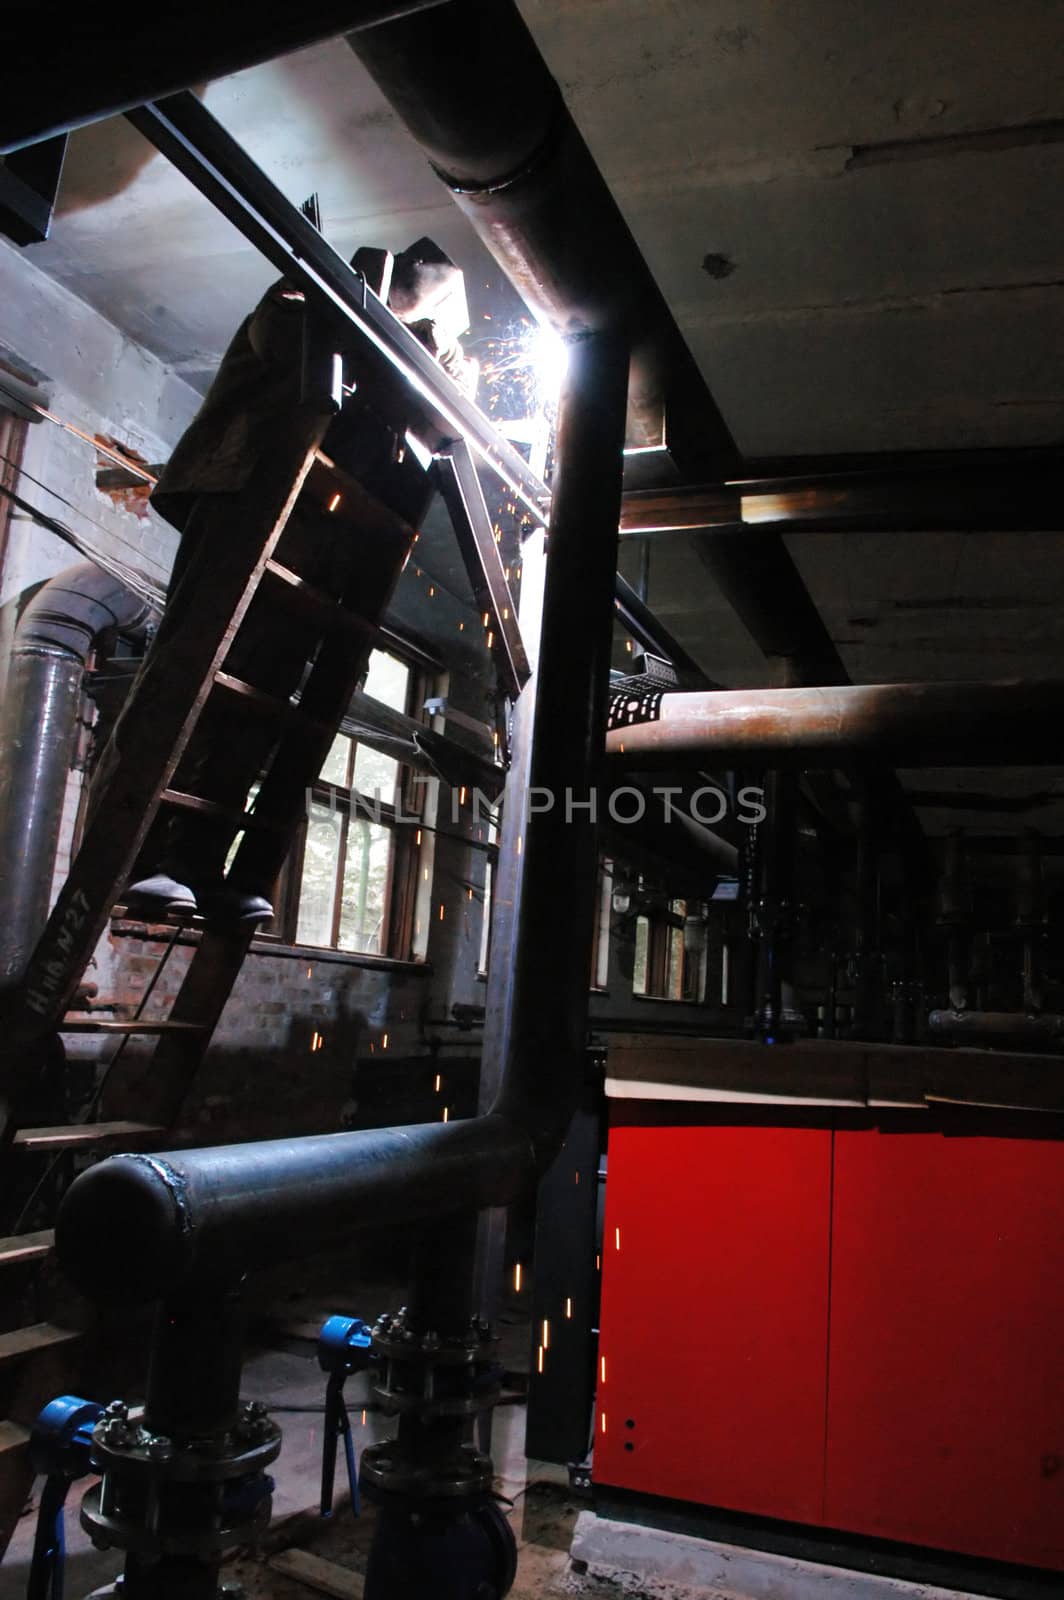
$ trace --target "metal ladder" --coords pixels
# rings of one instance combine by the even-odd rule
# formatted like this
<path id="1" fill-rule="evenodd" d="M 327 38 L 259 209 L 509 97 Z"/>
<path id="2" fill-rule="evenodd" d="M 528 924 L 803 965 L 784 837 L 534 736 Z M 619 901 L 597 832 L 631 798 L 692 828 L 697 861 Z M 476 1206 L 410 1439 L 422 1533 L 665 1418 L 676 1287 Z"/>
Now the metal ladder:
<path id="1" fill-rule="evenodd" d="M 195 569 L 195 625 L 177 630 L 159 658 L 148 657 L 122 720 L 122 751 L 102 793 L 62 891 L 4 1019 L 12 1056 L 15 1117 L 44 1045 L 56 1032 L 77 1030 L 78 1022 L 63 1019 L 160 807 L 177 807 L 226 818 L 242 835 L 231 870 L 237 881 L 273 882 L 281 870 L 304 812 L 306 789 L 315 781 L 364 668 L 383 611 L 415 539 L 415 532 L 320 451 L 326 418 L 308 415 L 293 432 L 288 455 L 233 500 L 233 518 L 225 540 L 211 551 L 209 578 Z M 207 923 L 167 1021 L 113 1023 L 108 1030 L 159 1036 L 143 1124 L 156 1133 L 172 1124 L 239 972 L 255 929 L 246 926 Z M 213 695 L 237 700 L 247 715 L 267 719 L 276 729 L 275 752 L 251 810 L 234 814 L 209 799 L 175 790 L 171 781 L 204 708 Z M 297 703 L 276 699 L 225 671 L 225 657 L 253 597 L 263 586 L 277 591 L 279 606 L 294 608 L 311 621 L 320 643 Z M 336 536 L 352 542 L 352 560 L 333 593 L 320 589 L 274 558 L 274 550 L 297 500 L 335 524 Z"/>

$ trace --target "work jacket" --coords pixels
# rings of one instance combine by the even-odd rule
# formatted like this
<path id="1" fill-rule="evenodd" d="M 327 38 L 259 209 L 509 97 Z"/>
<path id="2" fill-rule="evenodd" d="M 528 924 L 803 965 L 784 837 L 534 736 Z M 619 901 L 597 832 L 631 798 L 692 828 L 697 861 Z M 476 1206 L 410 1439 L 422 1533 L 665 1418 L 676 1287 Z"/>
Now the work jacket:
<path id="1" fill-rule="evenodd" d="M 152 506 L 175 527 L 183 530 L 194 500 L 200 495 L 235 494 L 246 486 L 259 464 L 273 448 L 287 413 L 295 422 L 301 402 L 304 296 L 282 280 L 272 286 L 234 335 L 201 407 L 174 450 L 151 495 Z M 368 349 L 345 353 L 345 381 L 355 384 L 355 392 L 329 430 L 322 448 L 375 495 L 415 527 L 423 514 L 429 493 L 427 476 L 403 446 L 414 405 L 383 359 Z"/>

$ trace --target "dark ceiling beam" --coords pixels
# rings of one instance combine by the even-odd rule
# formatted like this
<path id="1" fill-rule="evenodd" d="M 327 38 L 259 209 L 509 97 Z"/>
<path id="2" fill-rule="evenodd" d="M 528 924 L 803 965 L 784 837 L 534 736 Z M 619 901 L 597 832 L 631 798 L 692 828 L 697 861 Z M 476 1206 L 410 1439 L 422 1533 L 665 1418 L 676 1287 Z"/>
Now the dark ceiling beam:
<path id="1" fill-rule="evenodd" d="M 675 669 L 682 687 L 711 689 L 723 687 L 707 676 L 698 663 L 664 625 L 619 572 L 616 577 L 615 609 L 622 626 L 644 649 L 669 661 Z"/>
<path id="2" fill-rule="evenodd" d="M 1060 488 L 1064 451 L 975 452 L 949 463 L 886 458 L 881 464 L 854 468 L 808 467 L 795 458 L 787 475 L 753 476 L 724 484 L 630 491 L 623 496 L 621 536 L 647 536 L 721 528 L 732 532 L 749 528 L 781 532 L 944 531 L 1052 531 L 1061 528 Z"/>
<path id="3" fill-rule="evenodd" d="M 349 43 L 423 150 L 430 163 L 531 310 L 566 336 L 619 328 L 630 338 L 633 351 L 629 405 L 629 439 L 640 444 L 659 444 L 667 436 L 671 450 L 688 477 L 725 478 L 740 471 L 739 452 L 694 359 L 540 52 L 512 0 L 451 0 L 447 6 L 352 36 Z"/>
<path id="4" fill-rule="evenodd" d="M 98 8 L 74 9 L 49 4 L 11 7 L 4 25 L 4 92 L 0 102 L 0 153 L 4 154 L 170 94 L 250 67 L 327 38 L 377 25 L 447 1 L 443 0 L 307 0 L 289 7 L 258 7 L 251 14 L 244 6 L 208 4 L 195 0 L 180 4 L 163 2 L 130 14 Z"/>

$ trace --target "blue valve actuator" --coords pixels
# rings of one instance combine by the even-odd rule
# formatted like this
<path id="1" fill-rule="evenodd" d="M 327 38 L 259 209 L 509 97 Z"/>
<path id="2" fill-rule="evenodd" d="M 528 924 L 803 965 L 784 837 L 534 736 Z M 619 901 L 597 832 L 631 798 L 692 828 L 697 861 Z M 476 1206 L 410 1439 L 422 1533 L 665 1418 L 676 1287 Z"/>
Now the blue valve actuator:
<path id="1" fill-rule="evenodd" d="M 320 1512 L 323 1518 L 332 1516 L 337 1446 L 337 1440 L 342 1437 L 353 1513 L 357 1517 L 360 1511 L 357 1469 L 351 1428 L 343 1393 L 346 1378 L 354 1372 L 363 1370 L 369 1365 L 372 1337 L 371 1328 L 359 1319 L 334 1314 L 325 1321 L 320 1331 L 318 1343 L 318 1363 L 328 1375 L 324 1423 Z"/>
<path id="2" fill-rule="evenodd" d="M 64 1506 L 71 1484 L 92 1470 L 91 1457 L 93 1429 L 105 1410 L 102 1405 L 66 1394 L 54 1399 L 41 1411 L 32 1427 L 29 1447 L 31 1462 L 36 1473 L 45 1475 L 46 1480 L 40 1503 L 27 1591 L 27 1600 L 63 1600 L 65 1547 Z"/>

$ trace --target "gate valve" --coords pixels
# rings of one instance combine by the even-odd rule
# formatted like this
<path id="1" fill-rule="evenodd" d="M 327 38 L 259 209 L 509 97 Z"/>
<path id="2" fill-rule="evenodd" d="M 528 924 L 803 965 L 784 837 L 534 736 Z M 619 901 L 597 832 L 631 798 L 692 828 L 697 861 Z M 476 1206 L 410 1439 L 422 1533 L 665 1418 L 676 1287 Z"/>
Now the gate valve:
<path id="1" fill-rule="evenodd" d="M 71 1484 L 92 1472 L 91 1454 L 93 1434 L 96 1424 L 105 1414 L 104 1406 L 65 1394 L 45 1405 L 32 1426 L 29 1446 L 30 1458 L 35 1472 L 46 1479 L 40 1502 L 26 1600 L 63 1600 L 65 1547 L 64 1506 Z"/>
<path id="2" fill-rule="evenodd" d="M 338 1437 L 343 1440 L 353 1515 L 358 1516 L 360 1511 L 357 1468 L 349 1419 L 343 1395 L 344 1385 L 349 1374 L 364 1370 L 370 1364 L 372 1332 L 369 1326 L 359 1319 L 336 1315 L 326 1318 L 319 1335 L 318 1346 L 319 1365 L 328 1375 L 324 1423 L 320 1512 L 323 1518 L 333 1515 L 333 1497 Z"/>

